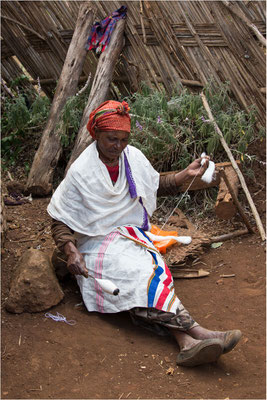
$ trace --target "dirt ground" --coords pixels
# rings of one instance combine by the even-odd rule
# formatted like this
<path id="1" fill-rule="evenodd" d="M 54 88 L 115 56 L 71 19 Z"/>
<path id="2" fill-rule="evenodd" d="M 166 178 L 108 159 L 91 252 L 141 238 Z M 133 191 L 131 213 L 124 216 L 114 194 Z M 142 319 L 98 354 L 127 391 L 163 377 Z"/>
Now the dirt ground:
<path id="1" fill-rule="evenodd" d="M 74 279 L 68 278 L 61 283 L 65 296 L 61 303 L 49 310 L 52 314 L 61 313 L 69 320 L 77 321 L 74 326 L 45 317 L 45 312 L 16 314 L 6 313 L 5 306 L 12 274 L 22 253 L 30 247 L 52 252 L 54 247 L 50 233 L 50 220 L 45 212 L 50 198 L 34 199 L 32 203 L 7 207 L 8 229 L 2 255 L 2 399 L 156 399 L 266 399 L 265 343 L 265 244 L 257 233 L 226 241 L 219 249 L 208 248 L 194 267 L 209 270 L 210 276 L 199 279 L 175 279 L 176 293 L 186 307 L 200 324 L 211 329 L 222 330 L 238 328 L 243 334 L 240 343 L 233 351 L 221 357 L 217 363 L 193 368 L 176 367 L 177 345 L 172 338 L 161 337 L 133 325 L 127 313 L 104 315 L 88 313 L 83 305 L 80 293 Z M 261 186 L 249 186 L 261 218 L 265 222 L 265 191 L 260 189 L 265 182 L 264 173 L 259 170 Z M 207 225 L 216 233 L 217 223 L 215 219 Z M 229 224 L 219 223 L 220 230 L 227 232 Z M 221 278 L 223 274 L 235 274 L 233 278 Z"/>

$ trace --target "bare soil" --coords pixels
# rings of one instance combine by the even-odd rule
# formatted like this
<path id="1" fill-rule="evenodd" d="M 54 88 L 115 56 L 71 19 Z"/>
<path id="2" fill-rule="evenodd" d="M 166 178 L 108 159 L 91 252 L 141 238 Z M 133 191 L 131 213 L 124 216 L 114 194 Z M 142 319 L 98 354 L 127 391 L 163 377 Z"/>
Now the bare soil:
<path id="1" fill-rule="evenodd" d="M 8 227 L 7 235 L 2 252 L 2 399 L 149 399 L 266 399 L 265 341 L 265 244 L 257 233 L 226 241 L 216 249 L 208 248 L 194 267 L 207 269 L 210 276 L 199 279 L 175 279 L 176 293 L 186 307 L 200 324 L 210 329 L 223 330 L 238 328 L 244 333 L 240 342 L 233 351 L 221 357 L 217 363 L 191 368 L 176 367 L 176 357 L 179 350 L 173 338 L 161 337 L 133 325 L 127 312 L 109 315 L 86 312 L 75 280 L 69 277 L 61 283 L 65 296 L 61 303 L 49 310 L 52 314 L 61 313 L 68 320 L 75 320 L 75 326 L 45 318 L 45 312 L 37 313 L 9 314 L 5 309 L 5 302 L 8 296 L 10 281 L 20 256 L 28 248 L 32 247 L 51 252 L 55 249 L 50 232 L 50 220 L 45 211 L 50 198 L 34 199 L 32 203 L 7 207 Z M 266 184 L 264 171 L 260 167 L 256 172 L 257 179 L 250 182 L 250 190 L 264 223 L 265 221 L 265 192 L 261 187 Z M 207 221 L 207 229 L 226 234 L 229 223 L 214 220 Z M 224 279 L 220 275 L 234 275 Z"/>

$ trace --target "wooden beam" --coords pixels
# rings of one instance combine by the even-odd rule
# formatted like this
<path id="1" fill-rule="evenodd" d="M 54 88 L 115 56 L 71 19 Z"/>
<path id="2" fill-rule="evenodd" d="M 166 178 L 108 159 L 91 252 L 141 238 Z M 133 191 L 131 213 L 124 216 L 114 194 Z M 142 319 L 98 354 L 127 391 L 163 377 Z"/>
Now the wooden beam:
<path id="1" fill-rule="evenodd" d="M 231 12 L 237 16 L 250 28 L 261 43 L 262 45 L 266 47 L 266 40 L 255 25 L 237 8 L 236 9 L 236 5 L 227 0 L 222 0 L 222 2 Z"/>
<path id="2" fill-rule="evenodd" d="M 58 127 L 61 117 L 61 113 L 65 105 L 68 98 L 76 93 L 79 77 L 81 73 L 87 53 L 85 46 L 93 21 L 93 13 L 87 2 L 80 6 L 74 33 L 70 44 L 68 50 L 53 100 L 46 126 L 43 133 L 39 147 L 35 155 L 28 178 L 26 186 L 28 191 L 35 196 L 45 196 L 51 193 L 54 170 L 62 152 L 61 137 L 61 131 Z"/>
<path id="3" fill-rule="evenodd" d="M 5 16 L 1 15 L 1 18 L 3 18 L 18 25 L 31 32 L 37 36 L 44 41 L 46 41 L 46 38 L 44 37 L 34 30 L 30 28 L 24 24 L 12 18 Z"/>
<path id="4" fill-rule="evenodd" d="M 87 125 L 91 112 L 107 99 L 109 89 L 116 63 L 124 45 L 123 36 L 126 19 L 121 19 L 117 22 L 111 37 L 110 43 L 99 58 L 97 68 L 92 86 L 86 107 L 85 108 L 76 139 L 66 170 L 67 171 L 70 166 L 82 152 L 92 141 L 92 139 L 87 130 Z"/>
<path id="5" fill-rule="evenodd" d="M 202 102 L 208 114 L 210 120 L 213 125 L 215 130 L 219 136 L 220 141 L 226 152 L 239 178 L 242 187 L 246 196 L 252 212 L 254 216 L 259 232 L 263 241 L 266 239 L 266 236 L 264 228 L 259 215 L 252 198 L 248 189 L 244 178 L 234 158 L 230 149 L 225 140 L 223 135 L 214 118 L 204 93 L 201 93 Z"/>
<path id="6" fill-rule="evenodd" d="M 223 242 L 224 241 L 232 239 L 238 237 L 242 235 L 248 234 L 250 233 L 246 228 L 245 230 L 241 230 L 235 231 L 230 233 L 217 236 L 211 237 L 209 239 L 209 243 Z"/>
<path id="7" fill-rule="evenodd" d="M 180 81 L 183 85 L 188 86 L 193 86 L 203 88 L 203 84 L 199 81 L 180 79 Z M 56 84 L 57 80 L 56 78 L 45 78 L 39 80 L 40 84 L 43 85 L 52 84 Z M 117 76 L 119 77 L 114 77 L 112 80 L 115 82 L 123 82 L 127 83 L 130 79 L 126 76 Z M 79 83 L 81 83 L 86 82 L 87 78 L 86 76 L 83 76 L 79 78 Z M 28 81 L 34 85 L 38 85 L 38 80 L 34 79 L 32 79 Z M 163 82 L 161 78 L 160 77 L 156 77 L 157 81 L 161 84 Z"/>
<path id="8" fill-rule="evenodd" d="M 254 231 L 246 215 L 245 214 L 241 205 L 237 198 L 236 194 L 223 168 L 221 168 L 220 171 L 220 173 L 225 182 L 226 185 L 236 205 L 240 215 L 242 218 L 247 228 L 250 233 L 254 233 Z"/>
<path id="9" fill-rule="evenodd" d="M 219 189 L 215 205 L 215 213 L 218 218 L 226 220 L 231 219 L 235 215 L 237 211 L 237 207 L 230 192 L 229 191 L 228 187 L 222 178 L 219 185 Z M 230 162 L 230 166 L 224 167 L 224 171 L 227 178 L 231 185 L 237 198 L 238 192 L 238 188 L 239 182 L 238 177 Z"/>

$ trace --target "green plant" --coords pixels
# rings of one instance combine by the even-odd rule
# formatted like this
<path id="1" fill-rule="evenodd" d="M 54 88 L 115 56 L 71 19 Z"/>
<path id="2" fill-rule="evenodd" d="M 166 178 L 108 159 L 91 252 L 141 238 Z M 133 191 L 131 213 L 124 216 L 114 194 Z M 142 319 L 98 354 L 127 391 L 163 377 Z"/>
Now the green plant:
<path id="1" fill-rule="evenodd" d="M 189 162 L 198 157 L 204 151 L 218 162 L 225 159 L 225 153 L 221 145 L 218 135 L 207 118 L 200 95 L 190 93 L 187 89 L 178 88 L 169 99 L 165 92 L 154 91 L 144 85 L 142 93 L 137 93 L 127 99 L 131 107 L 132 126 L 131 144 L 142 150 L 158 171 L 181 169 L 185 168 Z M 226 141 L 232 150 L 241 153 L 241 160 L 245 159 L 248 146 L 257 137 L 266 135 L 263 128 L 258 132 L 254 129 L 256 118 L 256 111 L 253 106 L 248 113 L 243 112 L 236 102 L 231 98 L 228 83 L 219 86 L 212 83 L 203 88 L 217 123 L 224 135 Z"/>
<path id="2" fill-rule="evenodd" d="M 79 129 L 81 119 L 86 105 L 88 100 L 88 96 L 90 89 L 87 88 L 81 95 L 75 95 L 68 98 L 64 107 L 61 113 L 60 121 L 57 126 L 57 129 L 60 130 L 61 142 L 62 145 L 65 149 L 67 153 L 70 151 L 70 148 Z"/>
<path id="3" fill-rule="evenodd" d="M 50 102 L 47 97 L 38 95 L 33 92 L 25 90 L 20 93 L 14 98 L 5 98 L 2 107 L 2 111 L 1 130 L 2 134 L 1 145 L 1 153 L 3 161 L 3 168 L 7 168 L 11 165 L 15 165 L 20 154 L 24 152 L 29 145 L 35 142 L 36 137 L 44 127 L 50 107 Z M 33 102 L 29 105 L 29 99 Z"/>
<path id="4" fill-rule="evenodd" d="M 22 85 L 25 82 L 29 82 L 29 78 L 24 74 L 21 74 L 11 81 L 10 86 L 11 88 L 15 88 Z"/>

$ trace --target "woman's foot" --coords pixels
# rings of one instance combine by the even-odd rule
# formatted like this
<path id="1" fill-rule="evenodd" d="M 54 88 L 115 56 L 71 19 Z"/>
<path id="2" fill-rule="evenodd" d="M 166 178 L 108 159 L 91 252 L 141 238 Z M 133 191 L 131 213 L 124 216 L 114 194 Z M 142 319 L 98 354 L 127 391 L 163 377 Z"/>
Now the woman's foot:
<path id="1" fill-rule="evenodd" d="M 221 340 L 223 344 L 223 354 L 227 353 L 233 349 L 237 344 L 241 338 L 242 334 L 240 330 L 231 330 L 223 332 L 217 331 L 212 331 L 207 329 L 200 326 L 195 326 L 197 327 L 192 328 L 186 332 L 191 336 L 191 337 L 197 340 L 211 339 L 215 339 L 216 338 Z"/>
<path id="2" fill-rule="evenodd" d="M 203 364 L 217 361 L 223 352 L 223 342 L 219 339 L 204 339 L 206 340 L 201 340 L 196 344 L 188 349 L 181 350 L 177 357 L 176 361 L 177 365 L 183 366 L 192 367 Z"/>
<path id="3" fill-rule="evenodd" d="M 196 339 L 191 336 L 186 332 L 181 331 L 173 329 L 170 329 L 176 340 L 180 348 L 180 352 L 177 357 L 176 361 L 177 365 L 192 367 L 198 365 L 207 363 L 214 362 L 219 358 L 223 351 L 224 347 L 222 342 L 219 338 L 200 340 Z"/>

